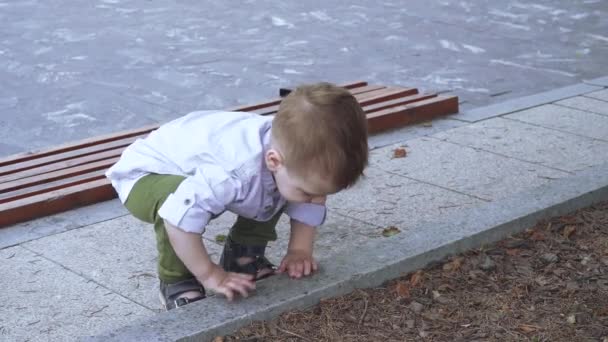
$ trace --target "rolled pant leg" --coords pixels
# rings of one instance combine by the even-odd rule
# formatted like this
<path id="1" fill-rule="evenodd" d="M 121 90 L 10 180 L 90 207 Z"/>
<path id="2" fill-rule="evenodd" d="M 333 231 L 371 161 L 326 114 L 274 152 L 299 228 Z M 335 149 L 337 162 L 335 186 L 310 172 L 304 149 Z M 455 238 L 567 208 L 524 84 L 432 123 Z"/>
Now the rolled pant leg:
<path id="1" fill-rule="evenodd" d="M 173 193 L 185 178 L 184 176 L 151 174 L 138 180 L 131 191 L 125 204 L 126 208 L 137 218 L 145 222 L 153 223 L 156 236 L 158 256 L 158 270 L 159 278 L 165 282 L 169 283 L 173 283 L 194 277 L 193 276 L 176 254 L 171 244 L 165 228 L 163 219 L 158 215 L 158 211 L 168 196 Z"/>
<path id="2" fill-rule="evenodd" d="M 269 241 L 273 241 L 277 239 L 276 229 L 275 229 L 279 219 L 283 211 L 281 210 L 268 221 L 263 222 L 257 221 L 240 216 L 230 230 L 230 238 L 234 241 L 240 244 L 250 246 L 265 246 Z"/>

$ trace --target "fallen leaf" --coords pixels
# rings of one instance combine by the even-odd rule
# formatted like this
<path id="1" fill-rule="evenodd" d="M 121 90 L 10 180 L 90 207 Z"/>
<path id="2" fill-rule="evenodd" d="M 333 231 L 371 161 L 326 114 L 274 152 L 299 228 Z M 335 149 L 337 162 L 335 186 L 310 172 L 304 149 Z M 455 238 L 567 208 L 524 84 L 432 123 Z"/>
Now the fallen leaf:
<path id="1" fill-rule="evenodd" d="M 397 227 L 393 226 L 390 226 L 390 227 L 383 229 L 382 234 L 385 237 L 390 237 L 399 233 L 400 233 L 400 231 Z"/>
<path id="2" fill-rule="evenodd" d="M 224 338 L 222 336 L 218 336 L 214 338 L 213 341 L 214 342 L 224 342 Z"/>
<path id="3" fill-rule="evenodd" d="M 407 152 L 404 147 L 400 147 L 393 150 L 393 158 L 402 158 L 406 157 L 407 153 Z"/>
<path id="4" fill-rule="evenodd" d="M 401 281 L 397 283 L 395 287 L 395 291 L 399 297 L 403 298 L 407 298 L 406 299 L 410 297 L 410 290 L 408 284 L 405 282 Z"/>
<path id="5" fill-rule="evenodd" d="M 531 240 L 536 241 L 543 241 L 546 239 L 544 233 L 543 233 L 539 231 L 535 231 L 531 234 L 530 238 Z"/>
<path id="6" fill-rule="evenodd" d="M 596 311 L 597 316 L 604 317 L 608 317 L 608 307 L 604 308 L 601 308 L 597 310 Z"/>
<path id="7" fill-rule="evenodd" d="M 575 324 L 576 322 L 576 316 L 574 314 L 567 316 L 567 322 L 570 324 Z"/>
<path id="8" fill-rule="evenodd" d="M 529 333 L 537 331 L 540 327 L 533 325 L 525 324 L 523 324 L 519 326 L 519 329 L 523 331 L 525 333 Z"/>
<path id="9" fill-rule="evenodd" d="M 562 235 L 566 238 L 570 238 L 571 235 L 575 233 L 576 229 L 577 228 L 573 225 L 566 225 L 562 233 Z"/>
<path id="10" fill-rule="evenodd" d="M 424 275 L 422 271 L 418 271 L 414 273 L 411 278 L 410 281 L 411 286 L 414 287 L 421 283 L 423 279 L 423 275 Z"/>
<path id="11" fill-rule="evenodd" d="M 449 272 L 453 272 L 458 271 L 461 267 L 464 259 L 461 257 L 455 257 L 453 260 L 445 264 L 444 263 L 443 269 L 444 271 Z"/>
<path id="12" fill-rule="evenodd" d="M 512 249 L 506 249 L 506 254 L 510 256 L 516 256 L 520 254 L 522 250 L 515 248 Z"/>
<path id="13" fill-rule="evenodd" d="M 226 240 L 227 236 L 223 234 L 217 234 L 215 237 L 215 241 L 219 243 L 224 243 Z"/>
<path id="14" fill-rule="evenodd" d="M 433 126 L 432 122 L 425 122 L 421 124 L 423 127 L 431 127 Z"/>

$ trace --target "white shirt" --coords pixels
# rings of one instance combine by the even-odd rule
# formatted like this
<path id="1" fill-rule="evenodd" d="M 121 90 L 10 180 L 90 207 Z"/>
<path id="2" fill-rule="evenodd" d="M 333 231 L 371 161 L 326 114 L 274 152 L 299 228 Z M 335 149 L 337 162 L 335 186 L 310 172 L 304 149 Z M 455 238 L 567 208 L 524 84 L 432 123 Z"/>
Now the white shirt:
<path id="1" fill-rule="evenodd" d="M 187 232 L 203 233 L 209 221 L 227 210 L 244 217 L 260 221 L 268 221 L 284 207 L 287 215 L 296 220 L 312 226 L 319 226 L 325 221 L 326 209 L 324 205 L 305 203 L 288 203 L 278 191 L 271 172 L 267 169 L 264 159 L 265 153 L 270 146 L 272 117 L 242 112 L 208 111 L 197 111 L 163 125 L 143 139 L 139 139 L 124 150 L 119 161 L 106 172 L 121 201 L 125 203 L 132 188 L 140 178 L 150 173 L 179 175 L 187 177 L 166 200 L 157 213 L 164 219 Z"/>

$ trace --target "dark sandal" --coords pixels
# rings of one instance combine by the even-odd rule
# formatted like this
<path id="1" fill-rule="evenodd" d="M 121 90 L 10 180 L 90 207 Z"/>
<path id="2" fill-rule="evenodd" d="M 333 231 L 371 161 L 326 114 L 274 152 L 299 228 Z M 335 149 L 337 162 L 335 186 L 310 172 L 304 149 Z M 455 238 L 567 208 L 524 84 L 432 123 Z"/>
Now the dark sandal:
<path id="1" fill-rule="evenodd" d="M 174 283 L 166 283 L 161 280 L 160 283 L 160 299 L 166 310 L 170 310 L 206 298 L 205 288 L 194 278 L 189 279 L 184 280 Z M 200 296 L 193 298 L 181 297 L 183 298 L 178 298 L 182 293 L 196 291 L 200 292 Z"/>
<path id="2" fill-rule="evenodd" d="M 269 277 L 275 274 L 276 266 L 269 261 L 264 255 L 266 246 L 247 246 L 234 242 L 229 236 L 226 240 L 222 255 L 219 263 L 223 268 L 227 272 L 243 273 L 253 275 L 256 281 Z M 242 265 L 237 262 L 237 260 L 243 257 L 253 258 L 253 260 L 246 264 Z M 258 276 L 259 272 L 264 270 L 270 270 L 270 272 L 261 276 Z"/>

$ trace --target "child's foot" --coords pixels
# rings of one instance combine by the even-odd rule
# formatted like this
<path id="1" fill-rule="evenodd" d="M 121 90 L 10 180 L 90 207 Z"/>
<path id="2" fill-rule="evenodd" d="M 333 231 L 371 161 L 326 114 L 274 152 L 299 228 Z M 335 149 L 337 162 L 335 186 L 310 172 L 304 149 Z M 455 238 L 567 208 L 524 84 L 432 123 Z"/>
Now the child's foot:
<path id="1" fill-rule="evenodd" d="M 275 274 L 276 267 L 264 256 L 266 245 L 256 246 L 243 245 L 235 242 L 229 236 L 226 241 L 222 255 L 220 259 L 220 265 L 228 272 L 243 273 L 250 274 L 255 276 L 255 280 L 259 280 Z"/>
<path id="2" fill-rule="evenodd" d="M 160 300 L 166 310 L 170 310 L 205 298 L 205 290 L 201 284 L 194 278 L 184 280 L 174 283 L 167 283 L 161 280 L 160 283 Z"/>
<path id="3" fill-rule="evenodd" d="M 255 279 L 257 280 L 262 279 L 271 275 L 275 273 L 274 265 L 270 264 L 270 262 L 268 262 L 270 265 L 266 267 L 258 269 L 256 269 Z M 255 262 L 257 258 L 253 257 L 241 257 L 236 260 L 236 262 L 243 268 L 244 268 L 248 265 Z"/>

